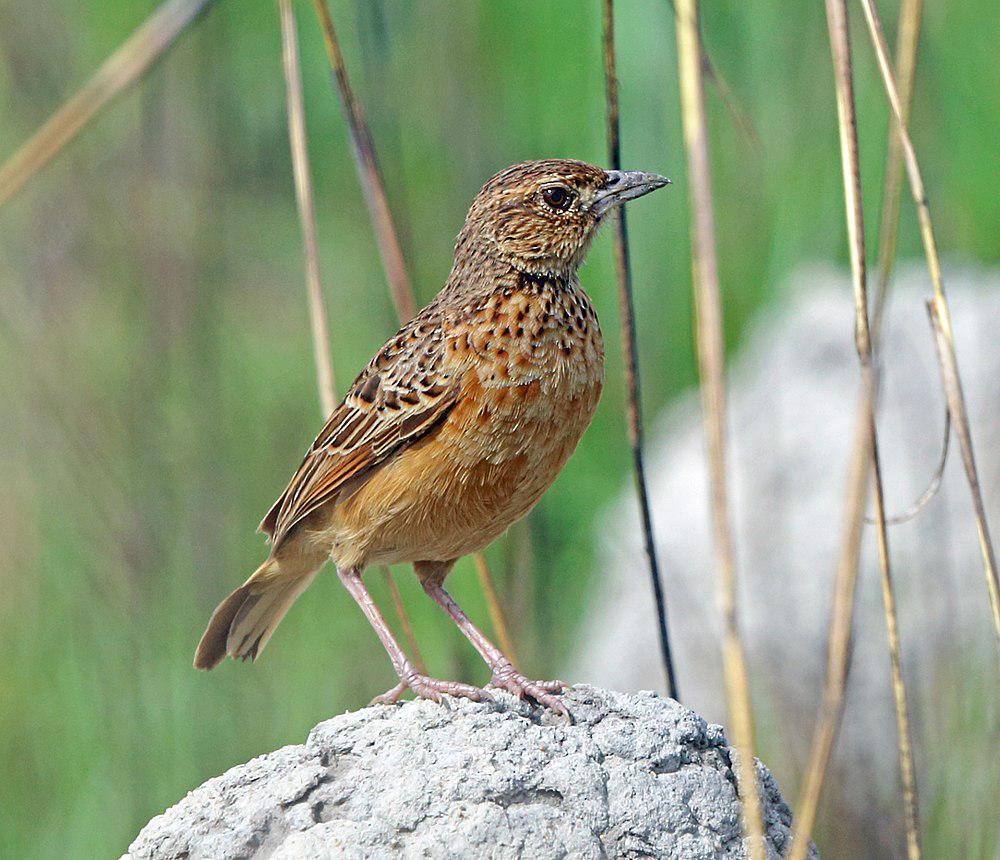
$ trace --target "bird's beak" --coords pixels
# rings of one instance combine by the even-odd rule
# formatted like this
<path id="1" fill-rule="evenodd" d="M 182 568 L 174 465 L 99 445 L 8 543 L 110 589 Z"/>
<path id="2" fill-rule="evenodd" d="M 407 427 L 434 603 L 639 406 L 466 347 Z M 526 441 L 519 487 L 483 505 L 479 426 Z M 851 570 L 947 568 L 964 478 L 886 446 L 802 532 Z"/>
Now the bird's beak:
<path id="1" fill-rule="evenodd" d="M 671 183 L 669 179 L 660 175 L 636 171 L 606 170 L 607 180 L 603 188 L 599 189 L 592 198 L 591 207 L 594 212 L 599 215 L 624 202 L 642 196 Z"/>

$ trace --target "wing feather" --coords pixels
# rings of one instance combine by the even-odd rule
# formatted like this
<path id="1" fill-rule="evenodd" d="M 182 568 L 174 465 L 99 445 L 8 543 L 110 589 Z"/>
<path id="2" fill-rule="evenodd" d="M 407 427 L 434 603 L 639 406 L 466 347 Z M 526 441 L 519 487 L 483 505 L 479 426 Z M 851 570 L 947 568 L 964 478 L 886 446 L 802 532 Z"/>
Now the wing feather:
<path id="1" fill-rule="evenodd" d="M 352 385 L 343 402 L 334 410 L 288 485 L 261 522 L 260 530 L 268 534 L 275 551 L 299 522 L 327 503 L 355 492 L 374 470 L 427 434 L 445 418 L 459 398 L 458 375 L 446 366 L 443 321 L 430 307 L 405 326 L 378 353 Z"/>

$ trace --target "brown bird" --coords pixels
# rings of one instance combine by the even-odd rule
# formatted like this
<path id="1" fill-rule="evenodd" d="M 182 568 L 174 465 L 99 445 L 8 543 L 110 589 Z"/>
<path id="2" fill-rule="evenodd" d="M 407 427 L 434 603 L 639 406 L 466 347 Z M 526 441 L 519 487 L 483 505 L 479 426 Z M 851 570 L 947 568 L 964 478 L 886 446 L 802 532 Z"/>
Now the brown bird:
<path id="1" fill-rule="evenodd" d="M 419 675 L 391 632 L 361 580 L 367 566 L 410 562 L 426 593 L 444 609 L 491 668 L 493 685 L 566 714 L 565 706 L 552 695 L 562 684 L 528 680 L 472 623 L 442 585 L 458 558 L 485 547 L 530 510 L 553 482 L 591 420 L 602 389 L 604 352 L 598 318 L 576 275 L 600 223 L 615 206 L 666 185 L 670 180 L 644 172 L 606 170 L 575 160 L 545 160 L 514 165 L 490 179 L 475 198 L 457 240 L 451 274 L 440 293 L 386 343 L 352 384 L 344 400 L 333 412 L 288 485 L 259 526 L 271 539 L 271 553 L 261 566 L 217 607 L 196 651 L 194 666 L 210 670 L 226 656 L 255 659 L 286 612 L 329 557 L 388 652 L 400 683 L 375 701 L 394 703 L 405 689 L 437 701 L 445 694 L 483 701 L 490 694 L 467 684 Z"/>

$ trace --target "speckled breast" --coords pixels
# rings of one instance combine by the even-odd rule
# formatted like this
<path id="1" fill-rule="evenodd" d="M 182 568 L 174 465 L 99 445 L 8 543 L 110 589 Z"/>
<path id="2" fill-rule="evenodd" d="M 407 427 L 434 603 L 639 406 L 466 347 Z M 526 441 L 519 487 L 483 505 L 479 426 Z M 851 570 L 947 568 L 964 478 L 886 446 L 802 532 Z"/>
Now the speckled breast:
<path id="1" fill-rule="evenodd" d="M 557 476 L 591 421 L 603 384 L 604 352 L 600 327 L 591 302 L 574 279 L 568 282 L 539 279 L 522 281 L 518 288 L 506 288 L 491 296 L 448 341 L 466 366 L 463 395 L 437 436 L 450 454 L 455 474 L 446 520 L 457 527 L 449 528 L 455 540 L 437 549 L 443 557 L 457 556 L 486 545 L 529 511 Z"/>
<path id="2" fill-rule="evenodd" d="M 529 281 L 499 291 L 469 307 L 447 329 L 447 365 L 462 372 L 462 396 L 437 430 L 405 452 L 374 479 L 384 500 L 393 497 L 392 514 L 382 521 L 385 526 L 367 554 L 371 563 L 452 559 L 484 547 L 530 510 L 557 476 L 591 421 L 603 384 L 604 349 L 599 323 L 590 301 L 574 279 L 563 283 L 547 280 Z M 419 497 L 407 495 L 407 482 L 420 483 Z"/>

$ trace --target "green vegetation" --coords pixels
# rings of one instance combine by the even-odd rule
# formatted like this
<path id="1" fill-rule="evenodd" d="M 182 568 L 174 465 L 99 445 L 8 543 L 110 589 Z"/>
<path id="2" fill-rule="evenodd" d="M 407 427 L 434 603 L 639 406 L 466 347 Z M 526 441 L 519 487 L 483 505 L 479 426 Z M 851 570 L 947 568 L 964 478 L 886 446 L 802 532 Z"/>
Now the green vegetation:
<path id="1" fill-rule="evenodd" d="M 120 853 L 141 824 L 202 780 L 250 756 L 299 740 L 322 717 L 363 704 L 393 681 L 390 667 L 363 618 L 332 576 L 321 576 L 287 618 L 260 663 L 200 674 L 189 664 L 210 609 L 255 567 L 266 550 L 254 530 L 320 425 L 286 132 L 277 15 L 271 0 L 220 0 L 141 85 L 106 113 L 0 213 L 0 508 L 6 538 L 0 568 L 0 856 L 98 857 Z M 554 155 L 605 161 L 599 7 L 572 0 L 544 3 L 340 2 L 331 3 L 354 83 L 370 120 L 420 299 L 426 302 L 443 282 L 466 206 L 483 180 L 509 162 Z M 813 260 L 844 261 L 845 247 L 832 81 L 823 12 L 818 4 L 706 4 L 704 27 L 714 62 L 759 131 L 759 146 L 746 138 L 709 88 L 721 263 L 730 344 L 797 263 Z M 489 551 L 524 666 L 550 674 L 571 649 L 590 580 L 594 514 L 629 480 L 610 236 L 598 241 L 581 276 L 601 315 L 609 344 L 608 386 L 593 426 L 558 482 L 524 526 Z M 928 4 L 912 122 L 945 254 L 987 263 L 1000 260 L 1000 216 L 993 154 L 1000 120 L 1000 82 L 990 4 Z M 310 5 L 299 3 L 299 27 L 324 282 L 340 388 L 396 327 Z M 6 158 L 142 19 L 154 4 L 108 0 L 99 4 L 10 0 L 0 10 L 0 159 Z M 694 380 L 684 181 L 635 206 L 630 213 L 645 405 L 650 416 Z M 625 165 L 684 179 L 671 8 L 662 0 L 621 3 L 617 30 Z M 427 661 L 435 673 L 487 680 L 474 655 L 403 569 L 397 576 Z M 865 199 L 877 208 L 886 122 L 885 104 L 867 42 L 859 38 L 856 59 Z M 462 562 L 452 588 L 474 618 L 487 617 L 470 563 Z M 911 206 L 904 206 L 900 256 L 920 253 Z M 934 826 L 948 802 L 927 795 L 926 824 Z M 371 576 L 377 601 L 390 605 L 381 580 Z"/>

